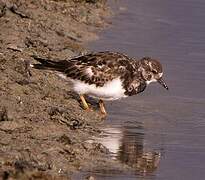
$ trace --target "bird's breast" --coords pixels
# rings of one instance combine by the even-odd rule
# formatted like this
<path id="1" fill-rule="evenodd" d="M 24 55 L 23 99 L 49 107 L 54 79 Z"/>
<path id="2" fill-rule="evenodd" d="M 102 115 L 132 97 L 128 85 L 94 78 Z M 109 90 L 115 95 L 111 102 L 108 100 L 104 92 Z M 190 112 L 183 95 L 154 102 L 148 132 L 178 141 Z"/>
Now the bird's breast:
<path id="1" fill-rule="evenodd" d="M 116 78 L 111 81 L 108 82 L 101 87 L 97 86 L 94 84 L 88 84 L 81 81 L 77 80 L 73 82 L 74 87 L 74 91 L 75 91 L 80 94 L 86 94 L 92 97 L 105 100 L 116 100 L 127 96 L 125 94 L 125 89 L 123 88 L 121 79 L 120 78 Z"/>
<path id="2" fill-rule="evenodd" d="M 141 82 L 136 83 L 132 82 L 133 83 L 128 84 L 125 92 L 126 95 L 131 96 L 135 95 L 144 91 L 147 85 L 146 82 L 141 81 Z"/>

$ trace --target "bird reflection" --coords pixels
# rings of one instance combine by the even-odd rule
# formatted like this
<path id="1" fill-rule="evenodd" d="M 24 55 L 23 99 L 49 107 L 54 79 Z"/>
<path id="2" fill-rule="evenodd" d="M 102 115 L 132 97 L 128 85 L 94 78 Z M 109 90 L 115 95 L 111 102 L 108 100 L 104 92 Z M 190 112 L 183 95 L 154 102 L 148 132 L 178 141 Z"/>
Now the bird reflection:
<path id="1" fill-rule="evenodd" d="M 135 168 L 136 172 L 143 173 L 151 173 L 155 171 L 159 164 L 160 158 L 160 153 L 158 152 L 147 150 L 145 149 L 143 141 L 144 141 L 144 134 L 142 133 L 134 133 L 130 131 L 127 129 L 126 129 L 122 131 L 123 135 L 121 141 L 121 145 L 118 152 L 117 159 L 133 168 L 134 170 Z"/>
<path id="2" fill-rule="evenodd" d="M 131 128 L 131 127 L 115 128 L 112 127 L 104 129 L 105 134 L 106 136 L 99 141 L 105 146 L 106 146 L 113 155 L 113 158 L 127 165 L 132 168 L 135 172 L 136 173 L 144 174 L 145 175 L 149 173 L 153 173 L 157 168 L 159 164 L 160 160 L 160 153 L 153 150 L 147 150 L 147 149 L 144 144 L 144 137 L 143 128 L 144 127 L 140 126 L 139 127 Z"/>

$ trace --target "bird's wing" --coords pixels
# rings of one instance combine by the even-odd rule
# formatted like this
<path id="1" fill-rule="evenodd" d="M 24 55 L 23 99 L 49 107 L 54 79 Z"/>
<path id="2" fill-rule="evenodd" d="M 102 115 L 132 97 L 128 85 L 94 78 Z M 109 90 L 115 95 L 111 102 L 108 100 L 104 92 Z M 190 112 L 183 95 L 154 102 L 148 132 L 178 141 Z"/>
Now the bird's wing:
<path id="1" fill-rule="evenodd" d="M 92 84 L 96 84 L 96 86 L 102 87 L 105 83 L 116 78 L 124 76 L 131 73 L 133 71 L 133 67 L 131 62 L 132 60 L 123 54 L 110 52 L 100 52 L 98 53 L 90 54 L 82 56 L 81 56 L 68 60 L 69 64 L 69 66 L 65 69 L 64 73 L 69 77 L 73 79 L 84 81 L 85 83 Z"/>
<path id="2" fill-rule="evenodd" d="M 36 69 L 47 70 L 51 70 L 55 71 L 64 72 L 67 68 L 68 67 L 71 65 L 73 65 L 68 61 L 67 60 L 55 61 L 44 58 L 39 57 L 35 55 L 30 56 L 33 57 L 33 58 L 40 63 L 36 64 L 32 64 L 32 67 Z"/>

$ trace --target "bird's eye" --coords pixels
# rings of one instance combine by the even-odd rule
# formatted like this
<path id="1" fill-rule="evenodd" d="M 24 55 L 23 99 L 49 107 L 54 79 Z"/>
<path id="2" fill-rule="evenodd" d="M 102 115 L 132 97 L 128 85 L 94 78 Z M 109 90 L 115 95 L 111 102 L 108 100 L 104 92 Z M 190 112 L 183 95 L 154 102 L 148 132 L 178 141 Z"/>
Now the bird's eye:
<path id="1" fill-rule="evenodd" d="M 157 74 L 157 71 L 156 70 L 152 70 L 152 73 Z"/>

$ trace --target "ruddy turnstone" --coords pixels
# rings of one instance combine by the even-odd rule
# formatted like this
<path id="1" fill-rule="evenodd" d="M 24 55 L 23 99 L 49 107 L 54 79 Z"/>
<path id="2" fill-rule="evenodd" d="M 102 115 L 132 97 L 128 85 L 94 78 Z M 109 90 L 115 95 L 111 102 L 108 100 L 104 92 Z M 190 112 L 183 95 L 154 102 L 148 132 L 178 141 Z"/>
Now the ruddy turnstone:
<path id="1" fill-rule="evenodd" d="M 159 61 L 156 60 L 149 57 L 145 57 L 139 60 L 137 60 L 130 58 L 124 54 L 116 52 L 105 51 L 105 52 L 90 53 L 86 55 L 80 56 L 67 60 L 55 61 L 41 58 L 33 56 L 40 64 L 33 64 L 32 67 L 38 69 L 55 71 L 62 77 L 72 82 L 74 91 L 78 93 L 82 102 L 84 109 L 90 109 L 84 97 L 86 95 L 99 99 L 99 103 L 100 109 L 103 114 L 107 114 L 106 113 L 103 100 L 115 100 L 126 97 L 134 95 L 144 91 L 148 84 L 152 82 L 157 82 L 161 85 L 168 90 L 168 87 L 162 78 L 163 73 L 162 66 Z"/>

